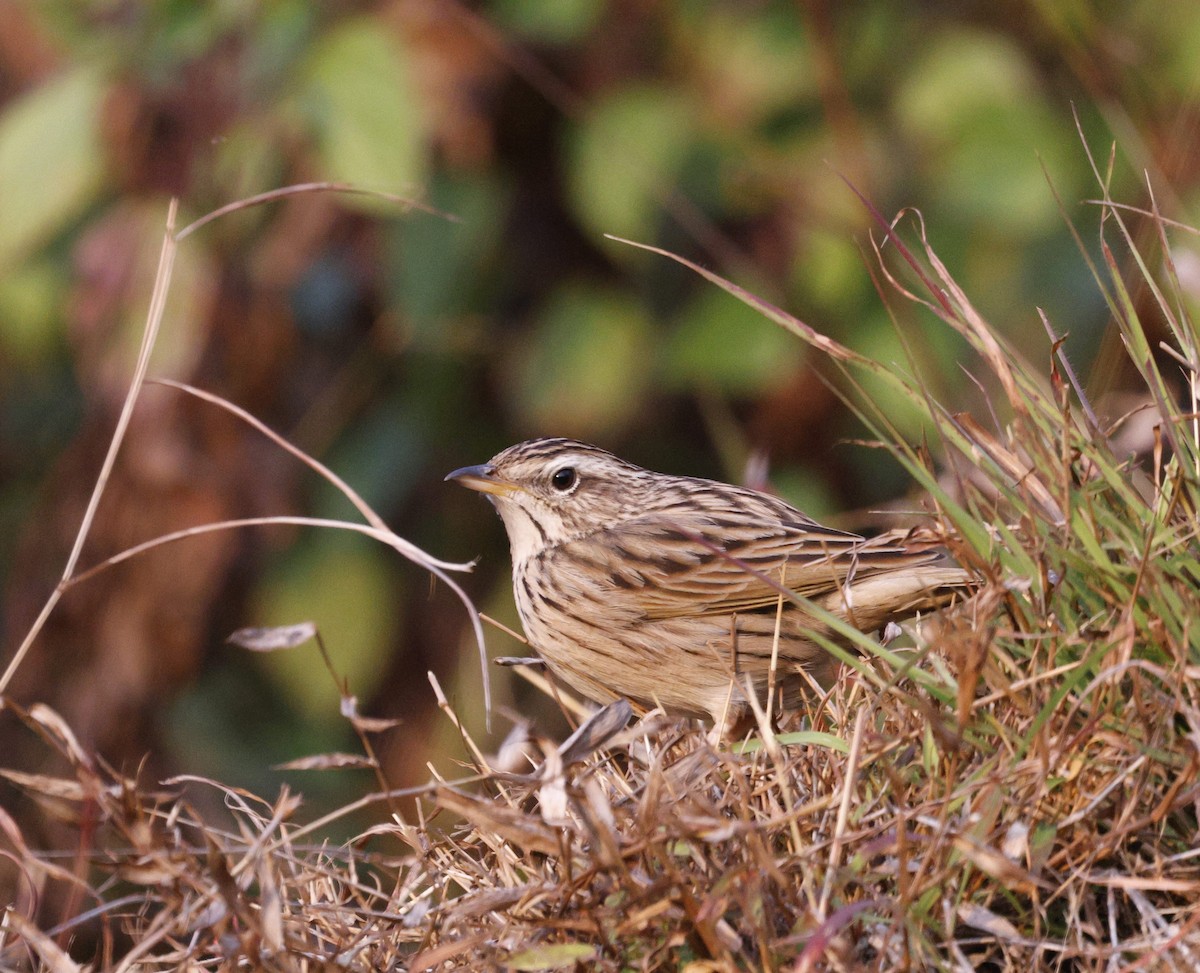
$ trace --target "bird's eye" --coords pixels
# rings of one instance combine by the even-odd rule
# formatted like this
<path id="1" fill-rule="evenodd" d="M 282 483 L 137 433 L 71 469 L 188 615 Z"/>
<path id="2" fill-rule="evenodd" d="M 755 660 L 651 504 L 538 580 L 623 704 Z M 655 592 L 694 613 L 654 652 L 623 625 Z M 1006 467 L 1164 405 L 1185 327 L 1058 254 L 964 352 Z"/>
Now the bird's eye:
<path id="1" fill-rule="evenodd" d="M 551 484 L 555 490 L 562 492 L 566 492 L 576 485 L 578 479 L 576 471 L 573 467 L 566 466 L 559 469 L 554 472 L 551 477 Z"/>

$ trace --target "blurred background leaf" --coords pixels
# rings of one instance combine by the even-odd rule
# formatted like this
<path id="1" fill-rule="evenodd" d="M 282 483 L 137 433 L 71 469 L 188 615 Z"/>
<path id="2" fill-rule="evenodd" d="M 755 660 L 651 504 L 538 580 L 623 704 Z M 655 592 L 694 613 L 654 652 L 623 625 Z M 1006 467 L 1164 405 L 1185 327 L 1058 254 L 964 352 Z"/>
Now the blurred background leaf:
<path id="1" fill-rule="evenodd" d="M 783 330 L 763 328 L 761 316 L 716 288 L 700 292 L 680 313 L 678 323 L 668 339 L 662 359 L 663 378 L 668 387 L 681 390 L 712 387 L 727 395 L 744 396 L 775 389 L 794 374 L 804 354 L 803 347 Z"/>
<path id="2" fill-rule="evenodd" d="M 102 79 L 95 67 L 85 66 L 67 71 L 10 103 L 0 119 L 0 214 L 0 269 L 6 269 L 42 244 L 88 204 L 100 187 L 103 168 L 103 153 L 98 126 L 104 88 Z"/>
<path id="3" fill-rule="evenodd" d="M 336 674 L 348 684 L 351 694 L 367 697 L 378 691 L 379 663 L 400 624 L 395 612 L 380 613 L 377 606 L 390 603 L 398 581 L 395 565 L 384 549 L 359 537 L 331 531 L 316 533 L 285 556 L 266 573 L 258 590 L 252 614 L 266 626 L 305 620 L 314 622 L 326 643 L 337 647 Z M 289 651 L 270 653 L 255 657 L 283 697 L 290 699 L 301 717 L 316 724 L 341 723 L 340 710 L 331 704 L 339 699 L 339 686 L 331 674 L 324 681 L 312 678 L 321 664 L 315 644 Z"/>
<path id="4" fill-rule="evenodd" d="M 421 192 L 425 175 L 425 141 L 418 95 L 412 83 L 398 41 L 382 22 L 372 17 L 362 17 L 339 24 L 315 41 L 304 74 L 304 103 L 312 123 L 323 178 L 352 183 L 361 187 L 399 193 Z"/>
<path id="5" fill-rule="evenodd" d="M 641 240 L 652 236 L 663 215 L 663 190 L 677 180 L 697 126 L 696 110 L 689 100 L 668 89 L 632 85 L 613 92 L 596 105 L 575 131 L 570 157 L 568 196 L 587 230 L 596 238 L 608 233 Z"/>
<path id="6" fill-rule="evenodd" d="M 513 349 L 518 368 L 509 388 L 523 426 L 532 431 L 558 426 L 578 438 L 605 438 L 633 419 L 651 376 L 654 349 L 649 318 L 639 304 L 628 294 L 582 286 L 560 289 L 540 313 L 527 347 Z"/>

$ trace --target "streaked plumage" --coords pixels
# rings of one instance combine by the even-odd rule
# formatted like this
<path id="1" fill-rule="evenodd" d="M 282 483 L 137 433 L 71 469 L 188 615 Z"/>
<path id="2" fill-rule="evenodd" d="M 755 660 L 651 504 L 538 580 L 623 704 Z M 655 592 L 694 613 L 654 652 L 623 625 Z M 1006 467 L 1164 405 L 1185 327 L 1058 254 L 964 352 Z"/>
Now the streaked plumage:
<path id="1" fill-rule="evenodd" d="M 780 592 L 754 572 L 811 600 L 866 632 L 946 604 L 953 590 L 969 582 L 964 570 L 938 563 L 939 555 L 824 527 L 776 497 L 716 481 L 650 472 L 596 447 L 566 439 L 536 439 L 509 447 L 484 465 L 456 470 L 446 478 L 487 494 L 504 522 L 510 541 L 516 602 L 528 641 L 562 680 L 593 700 L 608 702 L 616 696 L 690 715 L 736 716 L 745 708 L 744 681 L 749 676 L 760 699 L 766 692 Z M 785 603 L 780 629 L 776 683 L 786 705 L 794 706 L 809 684 L 801 669 L 826 686 L 836 674 L 837 661 L 810 638 L 821 623 L 793 603 Z"/>

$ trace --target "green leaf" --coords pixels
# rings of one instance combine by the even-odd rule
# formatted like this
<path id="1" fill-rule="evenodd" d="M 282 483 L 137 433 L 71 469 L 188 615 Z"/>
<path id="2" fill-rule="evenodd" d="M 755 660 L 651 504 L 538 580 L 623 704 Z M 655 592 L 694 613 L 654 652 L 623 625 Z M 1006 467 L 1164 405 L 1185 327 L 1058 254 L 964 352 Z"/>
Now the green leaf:
<path id="1" fill-rule="evenodd" d="M 666 383 L 678 387 L 715 387 L 732 394 L 750 394 L 778 385 L 792 374 L 804 356 L 802 346 L 791 336 L 745 305 L 716 290 L 704 289 L 682 316 L 679 324 L 669 341 L 663 367 Z"/>
<path id="2" fill-rule="evenodd" d="M 357 537 L 347 537 L 332 531 L 315 532 L 270 574 L 254 597 L 253 623 L 257 626 L 284 626 L 307 620 L 314 621 L 339 675 L 347 678 L 352 694 L 370 696 L 380 675 L 380 660 L 384 658 L 397 625 L 394 563 L 390 555 L 376 544 Z M 287 698 L 303 713 L 317 720 L 339 720 L 338 692 L 314 645 L 257 658 L 270 677 L 282 686 Z"/>
<path id="3" fill-rule="evenodd" d="M 864 370 L 855 377 L 862 396 L 880 416 L 884 416 L 903 442 L 918 442 L 928 428 L 929 418 L 925 404 L 915 391 L 918 383 L 910 377 L 911 365 L 906 347 L 893 322 L 882 313 L 870 312 L 865 315 L 855 335 L 856 342 L 870 349 L 871 356 L 884 369 Z M 921 349 L 932 356 L 941 349 L 931 340 Z M 906 377 L 903 383 L 896 382 L 897 375 Z M 951 344 L 947 339 L 942 347 Z"/>
<path id="4" fill-rule="evenodd" d="M 569 149 L 569 196 L 585 224 L 596 234 L 611 233 L 642 239 L 655 236 L 653 229 L 692 144 L 695 125 L 694 111 L 690 100 L 677 93 L 660 88 L 628 87 L 608 97 L 586 118 Z"/>
<path id="5" fill-rule="evenodd" d="M 896 113 L 923 146 L 921 153 L 928 182 L 939 199 L 952 200 L 958 218 L 970 222 L 986 222 L 992 229 L 1021 234 L 1050 231 L 1060 226 L 1058 211 L 1041 166 L 1057 177 L 1074 170 L 1070 164 L 1075 134 L 1054 114 L 1038 88 L 1034 68 L 1017 45 L 995 35 L 963 30 L 950 31 L 932 41 L 915 63 L 896 100 Z M 1069 196 L 1071 192 L 1059 182 L 1060 191 Z"/>
<path id="6" fill-rule="evenodd" d="M 864 259 L 854 240 L 842 231 L 813 229 L 806 234 L 804 259 L 796 262 L 792 274 L 791 286 L 801 293 L 807 294 L 831 315 L 862 304 L 871 278 L 864 271 Z"/>
<path id="7" fill-rule="evenodd" d="M 100 72 L 93 67 L 84 67 L 59 76 L 10 103 L 0 118 L 0 269 L 6 269 L 46 242 L 94 199 L 101 183 L 104 159 L 97 126 L 105 87 Z"/>
<path id="8" fill-rule="evenodd" d="M 564 943 L 535 947 L 510 955 L 505 964 L 510 969 L 522 971 L 533 971 L 563 968 L 594 959 L 596 952 L 595 947 L 587 944 L 577 943 Z"/>
<path id="9" fill-rule="evenodd" d="M 506 190 L 499 180 L 481 177 L 450 178 L 443 173 L 431 182 L 426 198 L 438 209 L 456 216 L 462 221 L 455 223 L 432 215 L 420 213 L 392 221 L 388 237 L 388 278 L 395 301 L 404 308 L 404 318 L 393 318 L 383 323 L 402 331 L 422 348 L 449 350 L 460 337 L 452 323 L 456 317 L 468 313 L 479 299 L 476 289 L 480 266 L 490 260 L 503 229 Z"/>
<path id="10" fill-rule="evenodd" d="M 793 5 L 715 5 L 707 3 L 680 10 L 703 89 L 709 96 L 705 112 L 707 125 L 738 133 L 776 112 L 792 113 L 818 96 L 818 62 L 801 12 Z"/>
<path id="11" fill-rule="evenodd" d="M 556 294 L 541 315 L 531 342 L 517 364 L 517 380 L 511 384 L 516 406 L 530 426 L 547 431 L 584 436 L 602 436 L 631 420 L 641 407 L 642 394 L 648 385 L 654 358 L 649 320 L 635 299 L 622 293 L 577 285 Z"/>
<path id="12" fill-rule="evenodd" d="M 0 277 L 0 347 L 14 359 L 32 365 L 44 364 L 58 345 L 61 295 L 67 290 L 68 285 L 61 267 L 47 260 L 30 261 Z"/>
<path id="13" fill-rule="evenodd" d="M 828 749 L 843 754 L 848 754 L 849 747 L 846 741 L 836 735 L 820 731 L 796 731 L 777 735 L 777 741 L 780 745 Z M 735 746 L 735 752 L 746 753 L 755 751 L 762 748 L 762 741 L 757 739 L 751 739 L 744 745 Z"/>
<path id="14" fill-rule="evenodd" d="M 419 108 L 420 104 L 403 51 L 394 35 L 386 30 L 377 19 L 364 17 L 340 24 L 317 43 L 307 64 L 304 100 L 317 143 L 324 178 L 352 183 L 360 187 L 411 195 L 424 182 L 426 173 L 424 126 Z"/>
<path id="15" fill-rule="evenodd" d="M 532 4 L 524 0 L 494 0 L 489 13 L 489 20 L 504 27 L 506 35 L 511 32 L 530 40 L 548 44 L 566 44 L 577 41 L 593 28 L 606 8 L 602 0 L 555 0 L 551 3 Z"/>

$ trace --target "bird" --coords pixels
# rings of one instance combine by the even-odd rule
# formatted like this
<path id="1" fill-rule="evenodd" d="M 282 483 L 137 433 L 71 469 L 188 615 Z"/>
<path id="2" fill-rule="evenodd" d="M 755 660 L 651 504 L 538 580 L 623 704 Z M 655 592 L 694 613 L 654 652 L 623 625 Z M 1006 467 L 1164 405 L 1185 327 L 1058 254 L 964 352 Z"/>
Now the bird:
<path id="1" fill-rule="evenodd" d="M 502 520 L 510 545 L 514 596 L 526 638 L 553 674 L 582 695 L 601 704 L 624 698 L 645 709 L 659 707 L 670 714 L 713 720 L 714 726 L 733 726 L 752 715 L 749 693 L 764 707 L 772 687 L 784 709 L 798 709 L 806 698 L 835 682 L 840 661 L 819 642 L 820 637 L 848 647 L 847 641 L 807 606 L 814 605 L 867 633 L 949 604 L 971 586 L 972 576 L 929 545 L 907 545 L 895 535 L 871 539 L 822 525 L 779 498 L 749 488 L 707 479 L 652 472 L 590 444 L 564 438 L 537 438 L 505 448 L 485 464 L 456 469 L 444 478 L 488 497 Z"/>

